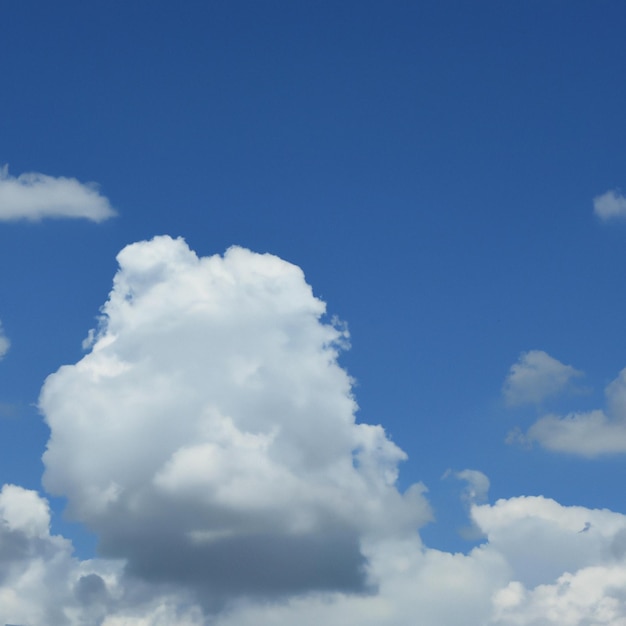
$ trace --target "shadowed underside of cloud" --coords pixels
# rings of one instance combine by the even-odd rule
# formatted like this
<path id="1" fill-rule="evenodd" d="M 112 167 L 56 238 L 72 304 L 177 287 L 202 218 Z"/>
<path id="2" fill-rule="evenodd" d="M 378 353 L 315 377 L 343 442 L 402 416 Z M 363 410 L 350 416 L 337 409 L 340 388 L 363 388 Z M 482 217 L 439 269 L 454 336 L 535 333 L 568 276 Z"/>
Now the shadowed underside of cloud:
<path id="1" fill-rule="evenodd" d="M 100 223 L 116 214 L 106 197 L 102 196 L 93 184 L 84 184 L 73 178 L 54 177 L 38 173 L 26 173 L 16 177 L 9 175 L 7 165 L 0 167 L 0 221 L 9 221 L 22 220 L 37 221 L 47 218 L 81 218 Z"/>
<path id="2" fill-rule="evenodd" d="M 485 542 L 467 554 L 452 554 L 423 547 L 417 535 L 364 541 L 363 549 L 367 557 L 367 575 L 374 588 L 365 594 L 338 590 L 284 594 L 270 598 L 243 597 L 210 614 L 200 603 L 196 589 L 187 587 L 184 573 L 180 585 L 170 585 L 129 576 L 121 561 L 102 560 L 80 561 L 72 557 L 69 541 L 50 535 L 48 504 L 34 492 L 6 484 L 0 493 L 0 623 L 43 624 L 50 626 L 171 626 L 283 626 L 354 625 L 361 626 L 456 626 L 461 623 L 471 626 L 559 626 L 563 624 L 616 625 L 626 621 L 626 516 L 608 511 L 564 506 L 544 497 L 524 497 L 500 500 L 494 504 L 471 505 L 472 521 L 485 537 Z"/>

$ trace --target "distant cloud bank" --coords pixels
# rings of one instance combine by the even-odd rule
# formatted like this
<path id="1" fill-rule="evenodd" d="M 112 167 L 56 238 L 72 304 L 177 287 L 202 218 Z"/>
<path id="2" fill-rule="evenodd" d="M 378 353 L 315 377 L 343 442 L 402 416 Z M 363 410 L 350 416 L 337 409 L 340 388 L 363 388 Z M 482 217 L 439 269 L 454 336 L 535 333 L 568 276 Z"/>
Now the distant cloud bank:
<path id="1" fill-rule="evenodd" d="M 8 166 L 4 165 L 0 170 L 0 221 L 14 221 L 19 220 L 38 221 L 48 218 L 65 218 L 86 219 L 96 222 L 101 222 L 116 215 L 107 198 L 100 194 L 95 185 L 82 183 L 73 178 L 54 177 L 39 173 L 25 173 L 17 177 L 11 176 L 8 171 Z"/>
<path id="2" fill-rule="evenodd" d="M 605 221 L 615 219 L 626 219 L 626 198 L 617 190 L 610 190 L 605 193 L 593 199 L 594 212 L 601 220 Z"/>

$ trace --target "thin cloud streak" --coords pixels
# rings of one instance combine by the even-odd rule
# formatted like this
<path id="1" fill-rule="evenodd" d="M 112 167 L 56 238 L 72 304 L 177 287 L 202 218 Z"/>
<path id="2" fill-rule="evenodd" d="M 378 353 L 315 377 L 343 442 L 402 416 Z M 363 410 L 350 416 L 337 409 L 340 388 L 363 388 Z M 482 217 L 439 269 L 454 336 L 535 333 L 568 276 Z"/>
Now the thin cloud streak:
<path id="1" fill-rule="evenodd" d="M 0 320 L 0 360 L 2 360 L 7 353 L 11 345 L 10 341 L 6 335 L 3 328 L 2 322 Z"/>
<path id="2" fill-rule="evenodd" d="M 116 215 L 116 211 L 111 206 L 108 199 L 99 192 L 94 183 L 84 184 L 73 178 L 55 177 L 33 172 L 23 174 L 17 177 L 11 176 L 8 171 L 8 165 L 4 165 L 0 170 L 0 220 L 5 222 L 23 220 L 34 222 L 49 218 L 61 218 L 84 219 L 99 223 Z"/>

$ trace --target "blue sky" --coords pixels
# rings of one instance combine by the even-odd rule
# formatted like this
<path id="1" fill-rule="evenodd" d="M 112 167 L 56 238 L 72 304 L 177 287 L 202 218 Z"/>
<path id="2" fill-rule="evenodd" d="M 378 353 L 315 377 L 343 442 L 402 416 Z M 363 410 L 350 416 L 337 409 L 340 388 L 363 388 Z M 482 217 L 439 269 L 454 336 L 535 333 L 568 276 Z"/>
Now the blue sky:
<path id="1" fill-rule="evenodd" d="M 269 253 L 303 270 L 305 278 L 296 280 L 286 264 L 267 269 L 258 255 L 224 258 L 236 277 L 259 271 L 259 293 L 275 279 L 277 292 L 309 309 L 304 279 L 327 310 L 314 325 L 308 317 L 292 318 L 259 295 L 259 318 L 227 308 L 242 294 L 224 291 L 224 310 L 234 346 L 274 310 L 274 327 L 289 337 L 317 336 L 336 317 L 348 326 L 351 344 L 327 374 L 340 386 L 343 367 L 354 380 L 357 423 L 379 425 L 408 458 L 383 461 L 399 468 L 392 493 L 404 494 L 420 481 L 429 491 L 419 496 L 419 555 L 463 553 L 468 560 L 492 550 L 514 570 L 507 578 L 490 577 L 484 596 L 502 612 L 476 612 L 476 624 L 533 624 L 534 579 L 520 574 L 500 539 L 508 534 L 480 516 L 518 502 L 558 502 L 558 521 L 582 507 L 626 515 L 619 486 L 626 450 L 626 398 L 623 269 L 626 261 L 624 80 L 626 7 L 620 2 L 210 2 L 65 2 L 61 5 L 27 0 L 5 3 L 0 29 L 4 87 L 0 100 L 0 228 L 0 483 L 22 487 L 4 496 L 7 503 L 34 490 L 50 503 L 51 532 L 74 542 L 73 572 L 98 555 L 92 575 L 119 589 L 145 581 L 145 564 L 88 505 L 77 462 L 98 438 L 97 422 L 113 423 L 122 413 L 122 387 L 106 392 L 111 404 L 80 415 L 61 410 L 73 402 L 67 389 L 48 407 L 38 399 L 46 377 L 58 371 L 52 390 L 95 353 L 97 343 L 81 347 L 113 288 L 113 279 L 155 281 L 179 293 L 169 274 L 150 274 L 142 260 L 157 251 L 171 269 L 192 249 L 200 258 L 221 255 L 233 244 L 260 254 Z M 226 599 L 207 601 L 205 587 L 165 567 L 163 575 L 176 591 L 171 602 L 154 591 L 146 605 L 102 601 L 100 614 L 85 599 L 83 619 L 108 626 L 143 619 L 195 624 L 216 616 L 226 624 L 305 622 L 321 615 L 308 594 L 319 591 L 319 581 L 296 591 L 264 592 L 275 603 L 277 614 L 255 613 L 254 603 L 225 617 L 220 602 L 236 602 L 252 593 L 234 574 Z M 168 345 L 167 319 L 180 319 L 181 333 L 196 324 L 167 299 L 136 306 L 144 325 L 113 356 L 121 362 L 137 353 L 162 365 L 181 358 L 188 373 L 217 364 L 185 362 L 184 353 L 161 355 L 155 346 Z M 7 623 L 79 624 L 69 604 L 52 615 L 43 593 L 37 610 L 16 603 L 0 615 Z M 373 527 L 353 529 L 376 586 L 387 589 L 376 555 L 392 553 L 366 545 Z M 350 609 L 351 592 L 330 576 L 324 592 L 337 591 L 346 602 L 323 618 L 369 624 Z M 416 623 L 395 592 L 384 600 L 398 612 L 378 623 Z M 99 339 L 129 329 L 129 318 L 113 309 Z M 277 395 L 307 356 L 284 355 L 285 378 L 273 379 Z M 209 321 L 197 340 L 229 364 L 236 348 L 214 349 Z M 150 437 L 149 430 L 122 435 L 119 449 L 139 451 Z M 489 478 L 489 496 L 466 495 L 480 474 L 463 473 L 469 469 Z M 129 250 L 128 268 L 119 270 L 116 255 L 128 245 L 170 235 Z M 526 598 L 504 610 L 503 589 L 514 596 L 521 579 Z M 273 363 L 270 354 L 251 340 L 255 363 Z M 213 282 L 179 272 L 180 285 L 198 280 L 198 294 Z M 599 623 L 615 623 L 626 611 L 623 599 L 616 610 Z M 556 559 L 552 586 L 570 565 Z M 249 431 L 235 420 L 242 433 L 270 436 L 259 424 Z M 175 481 L 162 467 L 152 482 Z M 384 535 L 397 539 L 406 531 L 385 526 Z M 434 607 L 432 624 L 447 624 L 446 617 Z M 122 559 L 119 573 L 111 573 L 110 557 Z M 60 451 L 42 462 L 47 443 Z M 601 563 L 589 557 L 576 571 Z M 578 620 L 589 619 L 592 609 L 584 606 Z M 319 413 L 302 414 L 303 427 Z M 530 508 L 529 518 L 548 519 Z M 102 390 L 84 398 L 86 407 Z M 436 521 L 426 523 L 428 505 Z"/>

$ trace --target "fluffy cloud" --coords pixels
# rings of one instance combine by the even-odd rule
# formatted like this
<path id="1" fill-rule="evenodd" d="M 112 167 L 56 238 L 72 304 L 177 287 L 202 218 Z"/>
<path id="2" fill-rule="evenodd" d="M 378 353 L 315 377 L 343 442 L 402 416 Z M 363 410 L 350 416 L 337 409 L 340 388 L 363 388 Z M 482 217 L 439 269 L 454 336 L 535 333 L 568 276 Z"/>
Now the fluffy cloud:
<path id="1" fill-rule="evenodd" d="M 608 385 L 605 391 L 607 406 L 606 410 L 595 410 L 583 413 L 572 413 L 566 416 L 548 415 L 541 418 L 529 429 L 527 434 L 520 437 L 527 442 L 535 441 L 550 450 L 575 454 L 587 457 L 626 452 L 626 369 L 624 369 L 615 380 Z"/>
<path id="2" fill-rule="evenodd" d="M 347 332 L 324 320 L 325 305 L 314 297 L 299 268 L 273 257 L 233 247 L 222 257 L 198 258 L 182 241 L 163 237 L 125 247 L 99 329 L 90 334 L 90 352 L 77 364 L 63 367 L 46 381 L 39 402 L 52 431 L 45 457 L 45 487 L 68 498 L 70 513 L 99 533 L 102 559 L 79 561 L 67 540 L 50 534 L 49 504 L 36 493 L 8 484 L 0 492 L 0 623 L 60 626 L 285 626 L 298 625 L 357 626 L 490 626 L 613 625 L 626 624 L 626 516 L 609 511 L 565 506 L 545 497 L 516 497 L 485 504 L 490 480 L 477 469 L 454 473 L 467 483 L 466 500 L 472 525 L 482 542 L 465 554 L 430 549 L 422 544 L 416 528 L 431 515 L 418 483 L 401 494 L 396 487 L 398 464 L 405 456 L 380 427 L 356 423 L 351 379 L 336 361 Z M 624 373 L 607 391 L 611 412 L 625 409 Z"/>
<path id="3" fill-rule="evenodd" d="M 45 489 L 68 498 L 70 514 L 98 533 L 103 555 L 128 559 L 128 573 L 155 583 L 185 582 L 210 607 L 240 595 L 276 595 L 326 589 L 366 591 L 364 541 L 373 536 L 407 536 L 431 517 L 419 484 L 400 494 L 396 487 L 397 465 L 406 455 L 386 437 L 383 427 L 356 423 L 352 381 L 336 360 L 347 338 L 345 329 L 323 321 L 326 306 L 313 295 L 300 269 L 273 256 L 232 247 L 223 257 L 198 258 L 181 239 L 162 237 L 128 246 L 117 256 L 120 265 L 91 350 L 77 365 L 65 366 L 46 380 L 39 403 L 52 432 L 45 455 Z"/>
<path id="4" fill-rule="evenodd" d="M 93 184 L 82 184 L 74 178 L 54 177 L 38 173 L 26 173 L 16 177 L 9 175 L 7 166 L 0 167 L 0 221 L 12 221 L 22 219 L 37 221 L 46 218 L 83 218 L 98 223 L 116 215 L 107 198 L 101 195 Z"/>
<path id="5" fill-rule="evenodd" d="M 594 212 L 600 219 L 604 221 L 617 218 L 622 218 L 626 217 L 626 199 L 618 190 L 610 190 L 605 193 L 593 199 Z"/>
<path id="6" fill-rule="evenodd" d="M 503 393 L 506 403 L 511 406 L 526 404 L 539 404 L 549 397 L 555 395 L 564 390 L 573 379 L 583 374 L 571 366 L 563 364 L 543 351 L 537 350 L 532 350 L 521 354 L 518 362 L 511 366 L 509 373 L 503 386 Z"/>
<path id="7" fill-rule="evenodd" d="M 50 515 L 48 503 L 35 492 L 13 485 L 4 485 L 0 491 L 0 624 L 15 625 L 77 626 L 110 625 L 163 626 L 167 624 L 196 625 L 204 624 L 199 607 L 193 605 L 183 593 L 175 593 L 162 587 L 148 590 L 136 581 L 125 577 L 121 562 L 98 560 L 80 561 L 72 556 L 73 547 L 67 539 L 50 534 Z M 188 621 L 189 616 L 195 616 L 195 621 Z"/>
<path id="8" fill-rule="evenodd" d="M 48 504 L 35 493 L 13 485 L 4 485 L 0 493 L 0 623 L 21 624 L 49 624 L 55 626 L 70 624 L 67 616 L 77 609 L 78 600 L 73 597 L 72 590 L 75 584 L 80 586 L 83 574 L 90 575 L 89 563 L 80 564 L 71 557 L 71 542 L 57 536 L 51 536 L 49 532 L 49 515 Z"/>
<path id="9" fill-rule="evenodd" d="M 0 320 L 0 360 L 5 356 L 8 351 L 10 347 L 10 342 L 4 332 L 3 326 Z"/>

